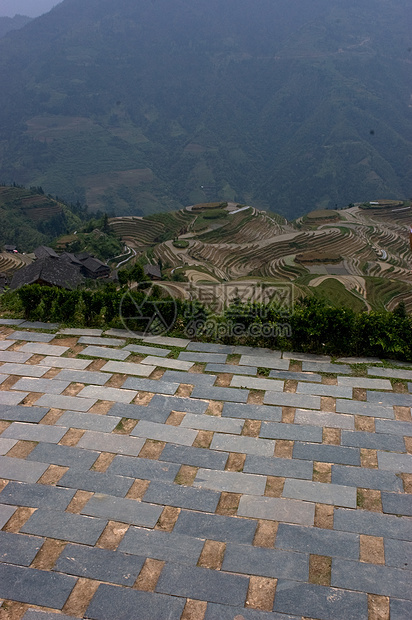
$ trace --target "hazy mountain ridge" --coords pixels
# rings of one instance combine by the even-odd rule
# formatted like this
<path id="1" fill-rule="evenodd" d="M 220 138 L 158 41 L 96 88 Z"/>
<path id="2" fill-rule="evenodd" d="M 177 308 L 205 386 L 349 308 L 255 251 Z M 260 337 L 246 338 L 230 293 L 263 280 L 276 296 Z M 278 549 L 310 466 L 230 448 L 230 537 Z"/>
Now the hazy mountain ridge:
<path id="1" fill-rule="evenodd" d="M 21 28 L 31 21 L 32 18 L 24 15 L 15 15 L 13 18 L 4 16 L 0 16 L 0 38 L 4 36 L 9 32 L 13 30 L 17 30 Z"/>

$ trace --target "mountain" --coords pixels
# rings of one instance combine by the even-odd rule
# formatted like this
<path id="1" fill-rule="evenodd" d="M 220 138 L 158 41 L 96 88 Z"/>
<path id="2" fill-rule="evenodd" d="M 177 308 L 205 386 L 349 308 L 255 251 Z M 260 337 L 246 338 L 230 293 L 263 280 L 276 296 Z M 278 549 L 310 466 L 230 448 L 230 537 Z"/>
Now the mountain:
<path id="1" fill-rule="evenodd" d="M 17 30 L 21 28 L 31 21 L 31 18 L 24 15 L 16 15 L 12 18 L 10 17 L 0 16 L 0 38 L 7 34 L 10 30 Z"/>
<path id="2" fill-rule="evenodd" d="M 44 187 L 46 191 L 120 215 L 154 213 L 200 202 L 231 200 L 278 212 L 291 219 L 312 209 L 384 198 L 409 198 L 411 190 L 411 107 L 410 92 L 412 53 L 408 43 L 409 0 L 288 0 L 116 0 L 66 0 L 46 14 L 0 40 L 0 80 L 9 86 L 0 91 L 0 180 Z"/>

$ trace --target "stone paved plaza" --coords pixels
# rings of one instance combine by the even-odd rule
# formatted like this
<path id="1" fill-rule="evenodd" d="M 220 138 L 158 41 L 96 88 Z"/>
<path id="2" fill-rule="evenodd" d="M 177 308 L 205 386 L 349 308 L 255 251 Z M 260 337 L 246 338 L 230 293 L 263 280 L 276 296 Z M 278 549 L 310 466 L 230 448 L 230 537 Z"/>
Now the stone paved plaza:
<path id="1" fill-rule="evenodd" d="M 412 618 L 412 420 L 412 365 L 351 358 L 332 361 L 329 357 L 199 343 L 169 338 L 131 339 L 127 331 L 69 330 L 43 324 L 0 320 L 0 620 L 66 620 L 71 617 L 105 620 L 405 620 Z"/>

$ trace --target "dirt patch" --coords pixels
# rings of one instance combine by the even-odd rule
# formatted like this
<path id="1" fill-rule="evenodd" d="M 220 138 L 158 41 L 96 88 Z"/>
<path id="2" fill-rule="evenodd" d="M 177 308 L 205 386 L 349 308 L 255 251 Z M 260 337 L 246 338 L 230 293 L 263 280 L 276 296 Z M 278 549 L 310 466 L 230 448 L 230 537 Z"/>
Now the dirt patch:
<path id="1" fill-rule="evenodd" d="M 370 511 L 382 513 L 381 492 L 376 490 L 371 489 L 367 489 L 357 488 L 357 506 L 362 509 Z"/>
<path id="2" fill-rule="evenodd" d="M 189 384 L 180 384 L 175 394 L 175 396 L 184 397 L 190 397 L 191 394 L 193 390 L 193 386 Z"/>
<path id="3" fill-rule="evenodd" d="M 282 422 L 285 423 L 293 424 L 295 416 L 296 408 L 292 407 L 283 406 L 282 409 Z"/>
<path id="4" fill-rule="evenodd" d="M 329 505 L 321 504 L 315 504 L 315 513 L 314 526 L 319 528 L 326 529 L 333 529 L 334 507 Z"/>
<path id="5" fill-rule="evenodd" d="M 41 484 L 53 486 L 56 485 L 63 476 L 68 470 L 70 468 L 54 465 L 50 465 L 38 481 L 38 484 Z"/>
<path id="6" fill-rule="evenodd" d="M 83 617 L 92 599 L 100 584 L 100 582 L 83 578 L 79 578 L 75 585 L 75 586 L 71 593 L 62 610 L 63 614 L 65 614 L 77 617 Z"/>
<path id="7" fill-rule="evenodd" d="M 225 543 L 219 542 L 212 540 L 206 540 L 200 556 L 198 562 L 198 566 L 202 567 L 216 570 L 220 570 L 222 566 L 226 545 Z"/>
<path id="8" fill-rule="evenodd" d="M 355 416 L 355 430 L 358 431 L 375 432 L 375 422 L 374 418 L 369 417 L 365 416 Z"/>
<path id="9" fill-rule="evenodd" d="M 160 456 L 166 444 L 165 442 L 156 441 L 156 440 L 147 439 L 140 452 L 139 455 L 140 458 L 143 458 L 155 460 L 159 459 Z"/>
<path id="10" fill-rule="evenodd" d="M 330 586 L 331 580 L 331 574 L 332 558 L 327 556 L 323 556 L 311 554 L 309 561 L 309 582 L 314 584 L 326 586 Z"/>
<path id="11" fill-rule="evenodd" d="M 180 485 L 191 486 L 193 483 L 195 478 L 198 471 L 198 467 L 196 467 L 185 465 L 181 465 L 181 466 L 174 480 L 175 483 Z"/>
<path id="12" fill-rule="evenodd" d="M 361 467 L 372 468 L 377 469 L 378 467 L 377 454 L 376 450 L 361 448 L 360 451 Z"/>
<path id="13" fill-rule="evenodd" d="M 384 542 L 383 537 L 377 537 L 365 535 L 360 535 L 360 561 L 374 564 L 378 564 L 385 565 Z"/>
<path id="14" fill-rule="evenodd" d="M 126 495 L 126 498 L 129 499 L 142 500 L 142 499 L 148 488 L 150 483 L 148 480 L 136 479 Z"/>
<path id="15" fill-rule="evenodd" d="M 37 554 L 31 565 L 30 564 L 31 568 L 35 568 L 43 570 L 51 570 L 54 566 L 58 558 L 61 554 L 65 547 L 68 543 L 64 541 L 57 540 L 51 539 L 46 539 L 46 540 Z"/>
<path id="16" fill-rule="evenodd" d="M 187 599 L 187 601 L 180 620 L 204 620 L 205 615 L 207 607 L 207 602 L 196 600 Z"/>
<path id="17" fill-rule="evenodd" d="M 322 443 L 332 445 L 340 445 L 341 441 L 341 430 L 336 428 L 329 428 L 325 427 L 323 428 L 322 439 Z"/>
<path id="18" fill-rule="evenodd" d="M 253 545 L 266 548 L 274 548 L 278 527 L 278 523 L 274 521 L 260 520 L 259 519 L 253 542 Z"/>
<path id="19" fill-rule="evenodd" d="M 182 412 L 172 411 L 166 421 L 165 424 L 175 426 L 180 426 L 180 425 L 184 418 L 186 414 Z"/>
<path id="20" fill-rule="evenodd" d="M 75 494 L 71 501 L 66 509 L 67 512 L 75 514 L 80 514 L 83 509 L 89 500 L 93 495 L 93 493 L 88 491 L 78 490 Z"/>
<path id="21" fill-rule="evenodd" d="M 216 514 L 227 516 L 231 516 L 236 515 L 241 497 L 241 494 L 237 494 L 228 492 L 222 492 L 216 510 Z"/>
<path id="22" fill-rule="evenodd" d="M 230 471 L 239 472 L 243 471 L 244 464 L 246 459 L 246 454 L 236 453 L 230 453 L 225 467 L 225 471 Z"/>
<path id="23" fill-rule="evenodd" d="M 276 457 L 292 459 L 292 457 L 294 442 L 287 440 L 277 440 L 275 446 L 275 451 L 274 453 Z"/>
<path id="24" fill-rule="evenodd" d="M 248 591 L 246 600 L 245 607 L 269 612 L 272 611 L 273 607 L 277 583 L 276 579 L 255 576 L 251 576 L 250 578 Z"/>
<path id="25" fill-rule="evenodd" d="M 241 433 L 242 436 L 246 436 L 251 437 L 258 438 L 259 436 L 262 422 L 258 420 L 254 420 L 246 419 Z"/>
<path id="26" fill-rule="evenodd" d="M 8 457 L 24 459 L 33 451 L 37 444 L 37 442 L 29 441 L 25 441 L 19 440 L 11 449 L 7 454 Z"/>
<path id="27" fill-rule="evenodd" d="M 110 550 L 115 551 L 129 528 L 129 525 L 122 523 L 114 521 L 109 521 L 97 542 L 96 547 Z"/>
<path id="28" fill-rule="evenodd" d="M 59 442 L 59 445 L 69 446 L 72 447 L 77 445 L 81 438 L 85 433 L 86 431 L 85 430 L 77 429 L 69 429 Z"/>
<path id="29" fill-rule="evenodd" d="M 199 431 L 193 443 L 193 447 L 204 448 L 209 448 L 213 438 L 213 433 L 214 432 L 210 431 L 200 430 L 202 431 Z"/>
<path id="30" fill-rule="evenodd" d="M 313 475 L 312 480 L 316 482 L 327 483 L 331 483 L 331 476 L 332 466 L 330 463 L 318 462 L 314 462 L 313 467 Z"/>
<path id="31" fill-rule="evenodd" d="M 267 480 L 264 495 L 268 497 L 275 497 L 279 498 L 282 494 L 285 481 L 285 478 L 281 477 L 267 476 Z"/>
<path id="32" fill-rule="evenodd" d="M 390 606 L 389 597 L 368 594 L 368 620 L 390 620 Z"/>
<path id="33" fill-rule="evenodd" d="M 166 506 L 160 516 L 155 528 L 160 530 L 169 532 L 173 531 L 174 526 L 182 509 L 169 506 Z"/>
<path id="34" fill-rule="evenodd" d="M 115 454 L 102 452 L 98 457 L 94 464 L 92 465 L 91 470 L 100 472 L 104 473 L 107 469 L 114 459 L 116 455 Z"/>

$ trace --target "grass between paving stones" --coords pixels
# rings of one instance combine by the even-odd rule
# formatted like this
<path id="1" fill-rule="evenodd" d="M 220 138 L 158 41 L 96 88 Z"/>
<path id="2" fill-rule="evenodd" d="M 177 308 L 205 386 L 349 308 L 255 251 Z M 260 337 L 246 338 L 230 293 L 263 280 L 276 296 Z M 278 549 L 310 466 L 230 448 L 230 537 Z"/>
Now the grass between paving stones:
<path id="1" fill-rule="evenodd" d="M 263 367 L 258 367 L 257 370 L 258 376 L 267 377 L 269 377 L 270 373 L 270 369 Z"/>
<path id="2" fill-rule="evenodd" d="M 352 371 L 352 375 L 354 376 L 363 377 L 367 377 L 368 375 L 367 370 L 368 372 L 368 365 L 363 363 L 358 363 L 360 364 L 350 364 L 350 367 Z"/>
<path id="3" fill-rule="evenodd" d="M 174 346 L 171 347 L 166 347 L 171 350 L 170 351 L 170 352 L 167 356 L 168 359 L 178 359 L 178 357 L 181 351 L 184 349 Z"/>
<path id="4" fill-rule="evenodd" d="M 237 354 L 228 354 L 227 359 L 227 363 L 230 364 L 238 365 L 238 364 L 240 361 L 241 355 Z"/>

